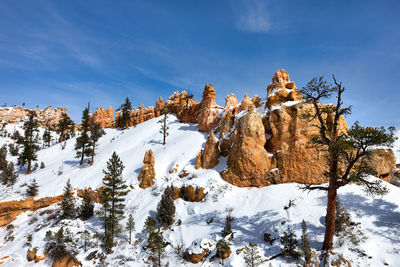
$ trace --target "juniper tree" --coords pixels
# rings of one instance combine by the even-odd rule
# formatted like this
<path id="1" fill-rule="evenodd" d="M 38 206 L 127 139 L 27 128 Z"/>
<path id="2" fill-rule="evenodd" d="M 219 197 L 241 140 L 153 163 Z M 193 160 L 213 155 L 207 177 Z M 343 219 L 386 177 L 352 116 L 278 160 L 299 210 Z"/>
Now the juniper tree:
<path id="1" fill-rule="evenodd" d="M 39 149 L 35 135 L 34 137 L 35 132 L 38 132 L 38 124 L 35 113 L 32 111 L 30 111 L 28 116 L 28 120 L 24 123 L 23 127 L 24 131 L 23 150 L 19 156 L 18 160 L 21 165 L 25 165 L 27 162 L 27 174 L 31 173 L 32 171 L 32 161 L 38 160 L 37 159 L 37 152 Z"/>
<path id="2" fill-rule="evenodd" d="M 61 142 L 65 140 L 65 136 L 68 131 L 73 131 L 74 129 L 74 123 L 70 117 L 65 113 L 61 113 L 61 118 L 58 123 L 56 129 L 57 127 L 57 131 L 59 134 L 59 142 Z"/>
<path id="3" fill-rule="evenodd" d="M 34 178 L 28 186 L 26 191 L 29 196 L 34 196 L 38 194 L 38 185 L 35 178 Z"/>
<path id="4" fill-rule="evenodd" d="M 103 192 L 103 207 L 105 215 L 105 246 L 107 253 L 110 253 L 114 242 L 114 236 L 118 233 L 119 227 L 119 221 L 124 218 L 124 196 L 126 196 L 128 192 L 127 190 L 127 186 L 122 178 L 122 174 L 124 166 L 118 155 L 114 151 L 112 156 L 107 163 L 107 170 L 103 170 L 104 175 L 103 182 L 104 187 Z"/>
<path id="5" fill-rule="evenodd" d="M 132 109 L 131 101 L 130 101 L 128 97 L 126 97 L 126 99 L 124 103 L 122 104 L 118 110 L 121 110 L 121 115 L 119 118 L 119 126 L 123 129 L 124 129 L 128 128 L 130 119 L 130 112 Z"/>
<path id="6" fill-rule="evenodd" d="M 62 200 L 59 205 L 60 205 L 63 214 L 61 215 L 65 218 L 71 218 L 74 216 L 75 210 L 75 201 L 74 197 L 72 193 L 73 190 L 69 178 L 64 188 L 64 190 Z"/>
<path id="7" fill-rule="evenodd" d="M 305 262 L 306 264 L 310 264 L 311 260 L 311 253 L 310 242 L 307 233 L 307 225 L 305 221 L 303 219 L 302 224 L 302 232 L 300 248 L 304 257 Z"/>
<path id="8" fill-rule="evenodd" d="M 168 186 L 164 191 L 164 192 L 160 201 L 158 204 L 157 208 L 157 212 L 156 216 L 158 221 L 161 225 L 165 227 L 169 227 L 173 223 L 176 209 L 174 203 L 172 195 L 172 191 Z"/>
<path id="9" fill-rule="evenodd" d="M 158 123 L 161 123 L 160 131 L 159 131 L 163 136 L 163 145 L 167 144 L 166 143 L 166 137 L 169 135 L 168 130 L 169 128 L 167 124 L 168 117 L 167 113 L 165 113 L 162 119 L 159 120 Z"/>
<path id="10" fill-rule="evenodd" d="M 254 243 L 249 242 L 248 246 L 245 247 L 244 252 L 244 258 L 245 262 L 248 267 L 256 267 L 262 264 L 263 262 L 262 258 L 259 253 L 259 248 L 258 250 L 257 244 L 252 244 Z"/>
<path id="11" fill-rule="evenodd" d="M 89 107 L 85 108 L 82 115 L 82 119 L 80 135 L 76 140 L 76 144 L 75 149 L 77 150 L 76 157 L 77 158 L 81 158 L 80 161 L 80 165 L 82 165 L 84 160 L 85 155 L 86 156 L 91 156 L 91 150 L 90 145 L 91 141 L 89 136 L 88 134 L 90 130 L 90 122 L 89 111 Z"/>
<path id="12" fill-rule="evenodd" d="M 43 143 L 47 145 L 47 147 L 50 147 L 51 143 L 52 137 L 49 124 L 47 123 L 45 130 L 42 137 L 43 139 Z"/>
<path id="13" fill-rule="evenodd" d="M 351 114 L 351 106 L 344 107 L 342 98 L 345 88 L 341 82 L 337 82 L 336 78 L 333 75 L 334 86 L 330 85 L 321 77 L 313 78 L 301 91 L 306 102 L 311 103 L 314 109 L 308 116 L 311 120 L 318 120 L 314 127 L 318 127 L 319 132 L 311 138 L 311 143 L 318 148 L 328 152 L 328 161 L 326 175 L 329 180 L 328 186 L 319 186 L 305 185 L 302 189 L 309 190 L 322 190 L 327 192 L 327 212 L 325 218 L 325 223 L 326 227 L 323 245 L 323 250 L 328 250 L 332 249 L 333 239 L 335 231 L 335 224 L 337 192 L 339 188 L 352 183 L 354 184 L 363 185 L 367 193 L 371 195 L 382 195 L 388 192 L 386 187 L 382 185 L 380 180 L 369 180 L 368 176 L 375 173 L 367 161 L 368 157 L 372 152 L 371 148 L 378 146 L 384 146 L 391 147 L 395 139 L 393 131 L 394 127 L 389 127 L 389 133 L 384 127 L 361 127 L 357 121 L 348 131 L 344 131 L 339 128 L 339 124 L 341 117 Z M 336 105 L 321 105 L 319 101 L 329 98 L 336 94 Z"/>
<path id="14" fill-rule="evenodd" d="M 132 237 L 131 239 L 132 231 L 136 230 L 135 229 L 135 225 L 134 220 L 132 214 L 130 214 L 128 218 L 128 220 L 126 226 L 127 231 L 128 229 L 129 237 L 129 244 L 131 244 L 131 243 Z"/>
<path id="15" fill-rule="evenodd" d="M 82 199 L 82 203 L 79 209 L 79 216 L 84 220 L 88 219 L 93 216 L 94 212 L 94 204 L 93 199 L 91 195 L 89 190 L 86 188 L 83 193 Z"/>
<path id="16" fill-rule="evenodd" d="M 91 163 L 93 166 L 94 162 L 95 151 L 97 144 L 98 140 L 105 134 L 105 132 L 101 127 L 99 123 L 94 123 L 91 127 L 90 134 L 90 138 L 91 142 L 90 143 L 92 148 L 91 149 Z"/>

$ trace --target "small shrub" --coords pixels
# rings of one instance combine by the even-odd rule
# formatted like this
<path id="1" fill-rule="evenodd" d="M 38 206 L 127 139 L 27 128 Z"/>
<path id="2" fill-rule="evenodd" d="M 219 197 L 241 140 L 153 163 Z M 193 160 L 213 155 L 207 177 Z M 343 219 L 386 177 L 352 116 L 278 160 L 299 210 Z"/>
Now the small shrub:
<path id="1" fill-rule="evenodd" d="M 223 264 L 223 260 L 227 258 L 231 253 L 231 249 L 228 242 L 223 239 L 222 239 L 218 241 L 216 245 L 216 251 L 217 249 L 216 255 L 222 262 Z"/>
<path id="2" fill-rule="evenodd" d="M 45 163 L 42 161 L 40 165 L 40 169 L 44 169 L 45 167 Z"/>
<path id="3" fill-rule="evenodd" d="M 283 256 L 291 258 L 297 260 L 299 259 L 301 254 L 297 251 L 299 244 L 296 238 L 296 234 L 294 232 L 291 228 L 288 228 L 288 231 L 283 233 L 283 235 L 281 238 L 281 243 L 283 246 L 282 250 L 282 254 Z"/>
<path id="4" fill-rule="evenodd" d="M 34 196 L 38 194 L 38 185 L 36 181 L 36 179 L 32 179 L 34 180 L 31 180 L 31 182 L 28 186 L 27 191 L 26 191 L 29 196 Z"/>
<path id="5" fill-rule="evenodd" d="M 311 252 L 310 243 L 309 239 L 307 235 L 307 226 L 305 221 L 303 219 L 302 224 L 302 234 L 301 238 L 302 244 L 301 242 L 300 248 L 304 257 L 304 260 L 306 264 L 310 264 L 311 260 Z"/>
<path id="6" fill-rule="evenodd" d="M 255 267 L 260 265 L 264 262 L 262 259 L 262 258 L 259 253 L 259 250 L 256 244 L 249 243 L 248 246 L 245 247 L 244 252 L 244 258 L 245 262 L 248 267 Z"/>
<path id="7" fill-rule="evenodd" d="M 30 225 L 36 223 L 38 220 L 39 219 L 35 216 L 31 217 L 31 218 L 28 223 Z"/>

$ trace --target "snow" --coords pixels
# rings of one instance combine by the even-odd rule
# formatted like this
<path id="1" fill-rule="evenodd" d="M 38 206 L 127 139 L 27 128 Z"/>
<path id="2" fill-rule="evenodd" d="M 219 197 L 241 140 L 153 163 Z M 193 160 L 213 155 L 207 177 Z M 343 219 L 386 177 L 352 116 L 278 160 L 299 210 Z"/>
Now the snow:
<path id="1" fill-rule="evenodd" d="M 245 266 L 242 253 L 237 255 L 235 251 L 242 248 L 250 242 L 257 244 L 263 257 L 268 258 L 280 252 L 279 236 L 291 226 L 299 240 L 301 235 L 301 223 L 303 219 L 307 222 L 312 250 L 320 250 L 324 235 L 324 217 L 326 209 L 326 193 L 317 191 L 303 192 L 296 183 L 273 185 L 262 188 L 238 188 L 222 180 L 219 173 L 226 168 L 226 158 L 220 156 L 220 163 L 212 170 L 195 169 L 195 158 L 206 142 L 207 134 L 201 133 L 194 124 L 181 123 L 171 114 L 169 122 L 169 134 L 167 144 L 163 146 L 157 118 L 145 122 L 127 130 L 106 129 L 106 135 L 100 139 L 94 166 L 79 166 L 79 160 L 75 158 L 75 139 L 68 140 L 64 150 L 57 144 L 38 152 L 38 162 L 44 161 L 47 168 L 38 170 L 28 175 L 20 174 L 17 184 L 11 189 L 0 185 L 0 202 L 25 198 L 25 184 L 35 177 L 39 184 L 39 197 L 60 195 L 68 178 L 75 189 L 89 187 L 96 189 L 102 185 L 103 171 L 113 151 L 117 152 L 125 166 L 123 174 L 124 179 L 132 188 L 126 197 L 127 215 L 132 212 L 135 222 L 135 231 L 133 236 L 137 244 L 128 245 L 126 233 L 122 233 L 117 239 L 119 244 L 104 262 L 109 266 L 144 266 L 149 254 L 142 247 L 146 245 L 146 235 L 143 231 L 144 220 L 150 215 L 154 216 L 157 205 L 165 188 L 171 185 L 179 187 L 189 185 L 203 187 L 208 194 L 202 202 L 192 203 L 179 199 L 175 200 L 176 210 L 176 220 L 182 222 L 178 227 L 175 223 L 171 229 L 164 231 L 164 238 L 172 245 L 167 247 L 167 257 L 163 260 L 163 264 L 169 262 L 169 266 L 218 266 L 218 260 L 210 261 L 212 253 L 198 265 L 188 263 L 179 258 L 172 247 L 182 244 L 184 248 L 194 253 L 200 253 L 207 245 L 212 251 L 217 241 L 222 238 L 221 233 L 225 223 L 225 217 L 229 214 L 233 217 L 232 226 L 234 237 L 231 243 L 232 254 L 225 262 L 225 266 Z M 352 185 L 341 188 L 338 196 L 343 206 L 347 208 L 354 221 L 361 223 L 360 228 L 367 239 L 357 247 L 369 256 L 361 257 L 350 249 L 354 247 L 351 242 L 345 242 L 341 248 L 335 241 L 336 256 L 332 256 L 331 261 L 341 254 L 355 266 L 381 266 L 385 263 L 395 267 L 400 261 L 400 189 L 393 185 L 383 182 L 390 190 L 388 194 L 382 198 L 373 199 L 365 194 L 360 186 Z M 86 221 L 78 219 L 57 221 L 52 214 L 45 214 L 44 211 L 58 209 L 57 203 L 41 210 L 24 212 L 12 222 L 14 241 L 5 241 L 9 231 L 4 227 L 0 228 L 0 258 L 7 256 L 2 266 L 51 266 L 52 261 L 48 259 L 39 263 L 27 262 L 26 255 L 28 249 L 25 245 L 28 233 L 33 235 L 32 247 L 38 247 L 38 255 L 44 255 L 45 235 L 48 230 L 57 231 L 61 225 L 71 230 L 79 245 L 77 258 L 85 266 L 100 266 L 99 262 L 85 260 L 86 256 L 99 248 L 100 241 L 92 239 L 92 247 L 87 252 L 83 252 L 81 233 L 86 229 L 93 234 L 103 232 L 102 225 L 97 215 Z M 143 164 L 144 152 L 151 148 L 154 154 L 156 174 L 155 185 L 151 188 L 144 189 L 139 188 L 137 178 Z M 279 257 L 266 263 L 262 266 L 296 266 L 295 262 Z M 278 239 L 271 245 L 263 240 L 264 232 Z M 183 170 L 191 174 L 183 178 L 178 177 Z M 294 202 L 295 206 L 285 209 L 290 200 Z M 7 138 L 0 138 L 0 144 L 11 141 Z M 398 142 L 395 150 L 398 156 L 400 146 Z M 64 174 L 56 174 L 61 166 Z M 120 223 L 126 225 L 126 218 Z M 176 167 L 176 172 L 169 172 Z"/>

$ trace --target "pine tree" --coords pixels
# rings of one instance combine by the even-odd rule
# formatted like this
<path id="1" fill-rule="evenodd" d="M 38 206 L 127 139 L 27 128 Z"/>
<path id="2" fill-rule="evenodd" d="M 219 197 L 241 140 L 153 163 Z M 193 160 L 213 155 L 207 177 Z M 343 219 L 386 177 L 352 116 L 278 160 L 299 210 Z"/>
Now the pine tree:
<path id="1" fill-rule="evenodd" d="M 228 242 L 223 239 L 222 239 L 217 242 L 216 247 L 217 252 L 216 255 L 222 262 L 222 265 L 224 260 L 224 259 L 231 254 L 231 249 Z"/>
<path id="2" fill-rule="evenodd" d="M 89 107 L 88 107 L 84 109 L 82 116 L 81 130 L 80 135 L 76 140 L 76 144 L 75 149 L 77 150 L 76 157 L 77 158 L 81 158 L 80 161 L 80 165 L 82 165 L 84 160 L 84 156 L 91 156 L 92 152 L 90 146 L 91 141 L 89 136 L 88 134 L 90 130 L 90 122 L 89 111 Z"/>
<path id="3" fill-rule="evenodd" d="M 1 171 L 6 169 L 8 164 L 7 157 L 7 148 L 5 144 L 0 148 L 0 171 Z"/>
<path id="4" fill-rule="evenodd" d="M 128 229 L 129 237 L 129 244 L 131 244 L 131 243 L 132 237 L 131 239 L 132 231 L 136 230 L 135 229 L 135 225 L 134 220 L 132 214 L 130 214 L 128 218 L 127 224 L 126 227 L 127 231 Z"/>
<path id="5" fill-rule="evenodd" d="M 105 132 L 101 127 L 99 123 L 94 123 L 92 126 L 90 131 L 91 135 L 90 136 L 92 149 L 91 147 L 91 157 L 92 155 L 91 161 L 92 166 L 94 163 L 95 149 L 97 145 L 98 140 L 105 134 Z"/>
<path id="6" fill-rule="evenodd" d="M 23 130 L 24 128 L 24 133 L 23 150 L 18 159 L 22 166 L 23 165 L 28 164 L 27 167 L 27 174 L 31 173 L 32 171 L 32 165 L 31 167 L 32 161 L 38 160 L 37 159 L 37 154 L 36 154 L 39 149 L 36 138 L 34 137 L 34 133 L 39 131 L 38 130 L 38 124 L 35 113 L 31 111 L 30 110 L 28 120 L 24 123 Z"/>
<path id="7" fill-rule="evenodd" d="M 262 258 L 259 253 L 259 250 L 256 244 L 249 242 L 248 246 L 245 247 L 244 252 L 244 258 L 245 262 L 248 267 L 255 267 L 261 265 L 263 262 Z"/>
<path id="8" fill-rule="evenodd" d="M 164 192 L 160 201 L 158 204 L 157 209 L 157 219 L 162 226 L 167 227 L 171 226 L 174 221 L 174 218 L 176 209 L 174 203 L 172 195 L 172 191 L 168 186 L 164 191 Z"/>
<path id="9" fill-rule="evenodd" d="M 47 240 L 45 247 L 45 252 L 49 254 L 51 258 L 55 259 L 59 259 L 65 256 L 74 256 L 76 253 L 76 245 L 73 239 L 70 231 L 62 227 L 55 233 L 50 231 L 46 232 L 46 236 Z"/>
<path id="10" fill-rule="evenodd" d="M 3 181 L 3 183 L 8 185 L 9 186 L 13 186 L 16 182 L 18 175 L 15 171 L 14 168 L 14 164 L 13 162 L 9 162 L 6 168 L 0 172 L 0 177 Z"/>
<path id="11" fill-rule="evenodd" d="M 228 216 L 227 214 L 225 222 L 225 226 L 222 232 L 222 235 L 224 238 L 232 233 L 231 224 L 232 219 L 229 214 Z"/>
<path id="12" fill-rule="evenodd" d="M 35 178 L 34 178 L 28 186 L 27 190 L 27 194 L 30 196 L 34 196 L 38 194 L 38 185 Z"/>
<path id="13" fill-rule="evenodd" d="M 42 137 L 43 139 L 43 143 L 49 147 L 50 147 L 51 143 L 52 137 L 50 129 L 48 122 L 45 129 L 45 130 Z"/>
<path id="14" fill-rule="evenodd" d="M 73 190 L 69 178 L 64 188 L 64 191 L 62 200 L 59 205 L 60 205 L 63 213 L 62 216 L 65 218 L 71 218 L 74 216 L 75 212 L 75 201 L 74 197 L 72 193 Z"/>
<path id="15" fill-rule="evenodd" d="M 89 190 L 87 189 L 85 189 L 83 193 L 83 197 L 82 204 L 79 210 L 79 214 L 82 219 L 84 220 L 88 219 L 93 216 L 94 212 L 94 203 L 91 195 Z"/>
<path id="16" fill-rule="evenodd" d="M 149 217 L 146 218 L 144 225 L 144 229 L 149 233 L 155 232 L 155 231 L 160 228 L 158 228 L 157 223 L 154 219 L 155 218 L 153 218 L 149 216 Z"/>
<path id="17" fill-rule="evenodd" d="M 282 251 L 282 255 L 288 257 L 292 258 L 296 260 L 300 258 L 300 254 L 297 249 L 299 245 L 297 239 L 296 240 L 296 235 L 290 227 L 287 232 L 284 232 L 282 237 L 281 238 L 281 243 L 283 246 Z"/>
<path id="18" fill-rule="evenodd" d="M 310 243 L 309 239 L 307 235 L 307 226 L 305 221 L 303 219 L 302 224 L 302 234 L 301 239 L 302 243 L 300 244 L 300 248 L 304 257 L 304 259 L 306 264 L 310 264 L 311 260 L 311 252 Z"/>
<path id="19" fill-rule="evenodd" d="M 125 204 L 124 203 L 124 196 L 127 195 L 128 191 L 126 191 L 127 186 L 122 179 L 122 174 L 124 166 L 118 155 L 114 151 L 111 158 L 107 163 L 107 171 L 103 170 L 105 176 L 103 179 L 103 186 L 104 184 L 103 195 L 104 199 L 103 205 L 105 216 L 105 246 L 107 253 L 111 252 L 114 241 L 114 237 L 118 232 L 119 221 L 123 218 Z"/>
<path id="20" fill-rule="evenodd" d="M 62 113 L 61 118 L 57 125 L 57 131 L 59 134 L 59 142 L 61 142 L 65 140 L 67 138 L 65 138 L 68 131 L 73 131 L 74 129 L 74 123 L 70 117 L 65 113 Z"/>
<path id="21" fill-rule="evenodd" d="M 155 265 L 156 266 L 161 267 L 161 259 L 165 257 L 165 248 L 167 244 L 164 240 L 162 232 L 159 230 L 150 233 L 148 239 L 148 248 L 150 248 L 150 250 L 153 256 L 152 259 Z"/>
<path id="22" fill-rule="evenodd" d="M 117 110 L 122 110 L 121 115 L 119 119 L 119 126 L 123 129 L 124 129 L 128 128 L 130 119 L 130 111 L 132 110 L 132 106 L 130 101 L 128 97 L 126 97 L 125 103 L 121 105 L 121 107 Z"/>
<path id="23" fill-rule="evenodd" d="M 375 180 L 371 181 L 366 178 L 375 172 L 364 159 L 372 153 L 371 148 L 382 146 L 391 147 L 394 142 L 394 127 L 389 127 L 389 133 L 382 127 L 361 127 L 357 121 L 346 133 L 341 133 L 339 123 L 341 118 L 351 113 L 351 106 L 344 107 L 342 98 L 345 88 L 342 83 L 337 81 L 333 75 L 334 86 L 329 85 L 322 77 L 314 78 L 301 90 L 305 100 L 313 105 L 314 109 L 307 115 L 311 119 L 316 119 L 318 122 L 318 134 L 311 138 L 311 143 L 324 151 L 329 151 L 326 175 L 329 180 L 328 186 L 321 186 L 305 185 L 302 189 L 309 190 L 322 190 L 327 192 L 327 212 L 325 218 L 325 235 L 322 249 L 327 251 L 332 249 L 335 226 L 337 194 L 337 190 L 341 187 L 352 183 L 364 186 L 368 194 L 375 195 L 382 195 L 387 193 L 388 189 L 379 181 Z M 320 101 L 331 98 L 333 94 L 337 94 L 337 98 L 336 106 L 332 105 L 321 105 Z"/>
<path id="24" fill-rule="evenodd" d="M 87 247 L 89 243 L 90 238 L 90 234 L 88 230 L 86 230 L 82 233 L 82 237 L 84 242 L 84 249 L 85 253 L 87 251 Z"/>
<path id="25" fill-rule="evenodd" d="M 167 144 L 166 143 L 166 137 L 169 135 L 168 130 L 169 128 L 167 124 L 168 117 L 167 113 L 165 113 L 162 119 L 159 120 L 158 123 L 161 123 L 160 131 L 159 131 L 163 136 L 163 145 Z"/>

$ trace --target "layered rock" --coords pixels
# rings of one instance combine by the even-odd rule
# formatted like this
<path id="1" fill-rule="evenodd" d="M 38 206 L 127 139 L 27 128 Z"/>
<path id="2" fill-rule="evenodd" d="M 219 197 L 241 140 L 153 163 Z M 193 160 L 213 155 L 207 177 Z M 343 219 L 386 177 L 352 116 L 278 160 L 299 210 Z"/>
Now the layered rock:
<path id="1" fill-rule="evenodd" d="M 143 162 L 144 164 L 142 168 L 141 172 L 138 178 L 139 182 L 140 182 L 139 187 L 143 188 L 144 189 L 150 187 L 154 184 L 154 180 L 156 175 L 154 167 L 155 161 L 153 153 L 151 149 L 147 151 L 146 151 Z"/>
<path id="2" fill-rule="evenodd" d="M 183 186 L 179 188 L 177 187 L 172 187 L 172 191 L 173 199 L 175 200 L 179 198 L 180 198 L 186 201 L 193 202 L 199 202 L 203 200 L 206 196 L 209 193 L 206 193 L 204 188 L 202 187 L 194 187 L 191 185 L 187 185 L 189 186 Z"/>
<path id="3" fill-rule="evenodd" d="M 155 116 L 157 117 L 164 114 L 164 107 L 165 109 L 164 101 L 161 96 L 157 99 L 156 103 L 155 112 Z"/>
<path id="4" fill-rule="evenodd" d="M 23 212 L 28 211 L 34 211 L 48 206 L 58 202 L 62 200 L 62 196 L 58 196 L 54 197 L 47 197 L 36 200 L 34 200 L 34 197 L 28 197 L 27 199 L 16 201 L 0 202 L 0 227 L 6 225 L 11 222 L 19 215 Z"/>
<path id="5" fill-rule="evenodd" d="M 213 131 L 211 131 L 208 138 L 204 148 L 205 149 L 200 152 L 200 156 L 197 157 L 196 168 L 200 168 L 201 167 L 205 169 L 210 169 L 214 167 L 218 164 L 219 160 L 218 160 L 220 153 L 219 146 L 219 142 L 217 138 L 215 136 Z"/>
<path id="6" fill-rule="evenodd" d="M 376 171 L 376 176 L 388 182 L 392 182 L 392 175 L 395 171 L 397 167 L 396 166 L 396 160 L 395 155 L 392 149 L 375 149 L 364 159 L 366 160 L 368 165 Z"/>
<path id="7" fill-rule="evenodd" d="M 206 84 L 205 88 L 203 92 L 202 100 L 200 104 L 200 110 L 198 118 L 198 127 L 200 131 L 204 132 L 208 132 L 212 129 L 218 126 L 219 122 L 219 114 L 222 109 L 220 106 L 216 105 L 215 100 L 215 94 L 216 96 L 215 90 L 211 84 Z"/>
<path id="8" fill-rule="evenodd" d="M 40 126 L 44 127 L 48 124 L 53 130 L 55 127 L 58 123 L 63 113 L 67 113 L 67 109 L 59 107 L 55 109 L 49 106 L 42 110 L 38 109 L 30 109 L 22 107 L 16 106 L 18 107 L 0 107 L 0 121 L 9 123 L 13 124 L 25 119 L 29 114 L 30 110 L 34 112 Z"/>
<path id="9" fill-rule="evenodd" d="M 205 257 L 209 255 L 212 250 L 215 246 L 213 242 L 207 239 L 203 239 L 201 240 L 197 240 L 193 241 L 190 247 L 186 250 L 184 255 L 185 259 L 192 263 L 196 264 L 202 261 Z"/>
<path id="10" fill-rule="evenodd" d="M 105 109 L 98 107 L 94 113 L 90 115 L 90 121 L 92 125 L 96 123 L 98 123 L 99 124 L 101 128 L 110 128 L 113 126 L 114 116 L 114 110 L 111 106 L 107 109 Z"/>
<path id="11" fill-rule="evenodd" d="M 222 178 L 226 181 L 237 186 L 260 186 L 267 185 L 265 179 L 270 170 L 270 158 L 264 146 L 266 142 L 265 131 L 262 121 L 262 117 L 252 104 L 250 106 L 247 113 L 236 121 L 233 132 L 228 140 L 232 145 L 227 162 L 228 166 L 227 170 L 221 173 Z"/>
<path id="12" fill-rule="evenodd" d="M 289 74 L 284 70 L 278 70 L 275 74 L 272 79 L 272 83 L 267 87 L 267 97 L 266 108 L 270 108 L 274 106 L 279 105 L 286 102 L 293 101 L 299 101 L 303 100 L 302 94 L 296 87 L 294 82 L 290 81 Z"/>

